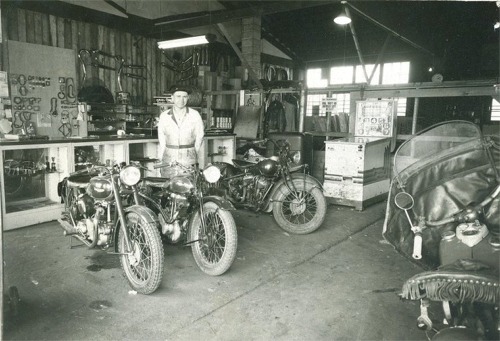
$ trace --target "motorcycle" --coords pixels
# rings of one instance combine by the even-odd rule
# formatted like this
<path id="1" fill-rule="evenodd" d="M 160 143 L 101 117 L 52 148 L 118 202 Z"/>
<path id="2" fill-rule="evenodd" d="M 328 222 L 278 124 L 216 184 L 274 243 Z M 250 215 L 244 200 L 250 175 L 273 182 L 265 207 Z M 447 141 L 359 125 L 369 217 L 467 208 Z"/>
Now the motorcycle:
<path id="1" fill-rule="evenodd" d="M 269 143 L 278 154 L 268 158 L 263 157 L 252 149 L 248 149 L 244 156 L 245 160 L 232 159 L 232 164 L 224 162 L 214 162 L 213 165 L 219 169 L 222 175 L 220 180 L 210 189 L 215 193 L 228 198 L 235 206 L 270 213 L 272 210 L 275 221 L 282 229 L 293 234 L 308 234 L 318 229 L 324 221 L 327 207 L 326 200 L 323 194 L 321 185 L 318 180 L 306 173 L 308 166 L 299 164 L 300 158 L 300 151 L 290 151 L 290 144 L 285 140 L 276 140 L 268 139 L 254 142 L 255 146 L 263 142 Z"/>
<path id="2" fill-rule="evenodd" d="M 164 251 L 157 225 L 156 215 L 148 208 L 140 205 L 139 200 L 137 185 L 141 179 L 141 171 L 136 165 L 122 165 L 110 167 L 95 165 L 72 173 L 58 185 L 58 191 L 64 203 L 64 212 L 58 221 L 65 231 L 64 235 L 76 238 L 90 249 L 99 248 L 105 251 L 114 246 L 114 250 L 107 253 L 120 255 L 121 265 L 130 286 L 136 291 L 143 294 L 153 293 L 160 285 L 163 274 Z M 132 204 L 128 204 L 132 196 Z"/>
<path id="3" fill-rule="evenodd" d="M 141 200 L 158 218 L 163 237 L 169 242 L 174 244 L 184 240 L 184 245 L 191 246 L 192 254 L 198 267 L 207 274 L 215 276 L 225 273 L 231 266 L 236 256 L 237 246 L 237 228 L 230 210 L 234 210 L 234 206 L 228 201 L 223 198 L 212 195 L 206 195 L 208 186 L 218 181 L 220 177 L 219 169 L 213 166 L 209 166 L 202 170 L 197 165 L 190 167 L 174 162 L 167 164 L 162 163 L 154 166 L 155 169 L 162 168 L 168 168 L 175 171 L 170 178 L 156 177 L 145 177 L 140 184 L 139 196 Z"/>
<path id="4" fill-rule="evenodd" d="M 389 194 L 382 236 L 399 252 L 425 269 L 403 283 L 401 298 L 411 300 L 420 300 L 420 315 L 417 320 L 417 326 L 426 332 L 428 339 L 486 339 L 499 340 L 499 313 L 500 291 L 499 269 L 500 257 L 500 138 L 496 136 L 483 136 L 478 126 L 466 121 L 450 121 L 431 126 L 401 144 L 394 156 L 394 175 Z M 442 311 L 435 311 L 432 302 L 441 302 Z M 444 318 L 442 324 L 431 319 L 433 314 Z"/>

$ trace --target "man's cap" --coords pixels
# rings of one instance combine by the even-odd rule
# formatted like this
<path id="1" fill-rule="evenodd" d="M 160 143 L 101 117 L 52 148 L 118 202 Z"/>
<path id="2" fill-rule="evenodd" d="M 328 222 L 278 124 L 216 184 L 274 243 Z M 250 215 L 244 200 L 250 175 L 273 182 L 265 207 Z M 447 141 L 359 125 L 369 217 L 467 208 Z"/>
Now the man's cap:
<path id="1" fill-rule="evenodd" d="M 183 85 L 175 85 L 171 87 L 170 91 L 172 94 L 178 91 L 182 91 L 187 93 L 190 94 L 192 93 L 192 87 Z"/>

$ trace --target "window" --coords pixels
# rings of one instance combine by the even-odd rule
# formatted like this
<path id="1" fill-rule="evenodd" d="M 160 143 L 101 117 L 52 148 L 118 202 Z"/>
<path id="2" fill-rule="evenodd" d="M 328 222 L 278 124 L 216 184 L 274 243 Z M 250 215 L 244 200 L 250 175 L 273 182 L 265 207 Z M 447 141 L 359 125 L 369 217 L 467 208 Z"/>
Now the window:
<path id="1" fill-rule="evenodd" d="M 307 96 L 306 115 L 307 116 L 312 116 L 314 112 L 314 115 L 319 115 L 321 103 L 322 99 L 327 97 L 327 95 L 325 94 L 311 94 Z"/>
<path id="2" fill-rule="evenodd" d="M 406 112 L 407 98 L 397 98 L 397 116 L 405 117 L 406 116 Z"/>
<path id="3" fill-rule="evenodd" d="M 325 87 L 328 85 L 326 79 L 322 79 L 322 71 L 319 67 L 318 69 L 309 69 L 308 68 L 306 78 L 307 76 L 307 86 L 310 88 L 320 87 Z"/>
<path id="4" fill-rule="evenodd" d="M 353 82 L 353 66 L 342 66 L 340 67 L 332 67 L 330 70 L 330 84 L 352 84 Z"/>
<path id="5" fill-rule="evenodd" d="M 382 71 L 382 84 L 403 84 L 409 82 L 410 62 L 404 62 L 386 63 L 377 67 L 371 81 L 370 85 L 375 85 L 380 84 L 380 76 Z M 349 66 L 339 66 L 330 68 L 329 84 L 332 85 L 368 83 L 361 65 Z M 325 87 L 328 85 L 326 79 L 322 79 L 322 70 L 319 68 L 315 69 L 307 69 L 307 87 Z M 367 64 L 365 66 L 369 78 L 375 66 L 374 64 Z"/>
<path id="6" fill-rule="evenodd" d="M 500 121 L 500 101 L 499 103 L 496 99 L 492 99 L 491 112 L 491 121 Z"/>
<path id="7" fill-rule="evenodd" d="M 344 113 L 349 114 L 350 110 L 350 93 L 339 93 L 337 94 L 328 95 L 326 94 L 311 94 L 307 96 L 306 116 L 312 116 L 313 114 L 321 116 L 324 116 L 320 109 L 323 99 L 327 98 L 332 98 L 336 100 L 337 104 L 336 109 L 337 113 Z"/>
<path id="8" fill-rule="evenodd" d="M 410 62 L 397 62 L 395 63 L 388 63 L 384 64 L 383 69 L 382 80 L 382 84 L 403 84 L 409 82 L 409 70 Z"/>
<path id="9" fill-rule="evenodd" d="M 355 74 L 355 83 L 367 83 L 367 80 L 364 74 L 363 69 L 361 65 L 357 65 L 356 67 Z M 378 65 L 373 76 L 371 80 L 370 85 L 375 85 L 380 84 L 380 65 Z M 365 65 L 368 76 L 369 78 L 371 74 L 375 65 L 373 64 L 369 64 Z"/>

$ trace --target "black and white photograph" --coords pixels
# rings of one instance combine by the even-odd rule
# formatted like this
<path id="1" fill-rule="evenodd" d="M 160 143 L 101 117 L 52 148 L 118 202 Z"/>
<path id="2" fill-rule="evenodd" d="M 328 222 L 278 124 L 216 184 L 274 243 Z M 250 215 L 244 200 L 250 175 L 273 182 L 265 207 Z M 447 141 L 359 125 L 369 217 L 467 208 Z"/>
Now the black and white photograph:
<path id="1" fill-rule="evenodd" d="M 359 340 L 500 340 L 500 1 L 285 0 L 1 0 L 0 15 L 0 340 L 322 341 Z"/>

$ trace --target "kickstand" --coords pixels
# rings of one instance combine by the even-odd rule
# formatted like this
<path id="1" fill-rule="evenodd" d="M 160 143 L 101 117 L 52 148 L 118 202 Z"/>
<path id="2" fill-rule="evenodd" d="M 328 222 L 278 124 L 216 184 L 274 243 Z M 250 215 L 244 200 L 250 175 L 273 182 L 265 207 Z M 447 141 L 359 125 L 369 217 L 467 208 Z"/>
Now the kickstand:
<path id="1" fill-rule="evenodd" d="M 85 245 L 84 243 L 80 241 L 80 244 L 74 245 L 73 244 L 73 239 L 77 239 L 77 240 L 79 239 L 73 236 L 70 236 L 69 241 L 69 245 L 70 243 L 69 248 L 71 249 L 75 247 L 75 248 L 77 247 L 81 247 Z"/>

